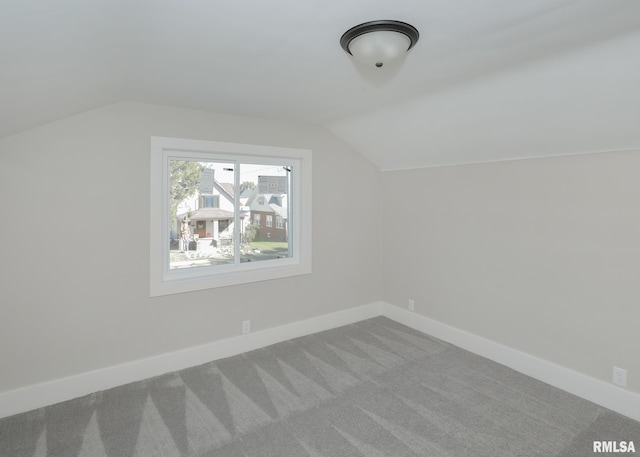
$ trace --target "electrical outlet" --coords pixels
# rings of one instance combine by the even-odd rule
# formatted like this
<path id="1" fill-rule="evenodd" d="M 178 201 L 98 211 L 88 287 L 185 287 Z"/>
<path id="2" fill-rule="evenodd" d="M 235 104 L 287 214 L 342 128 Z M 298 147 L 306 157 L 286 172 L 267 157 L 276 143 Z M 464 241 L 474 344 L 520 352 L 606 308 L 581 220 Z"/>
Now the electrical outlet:
<path id="1" fill-rule="evenodd" d="M 624 369 L 617 367 L 613 366 L 613 378 L 612 380 L 614 384 L 624 387 L 626 387 L 627 381 L 627 371 Z"/>
<path id="2" fill-rule="evenodd" d="M 415 311 L 415 301 L 413 299 L 409 299 L 408 302 L 408 307 L 409 311 Z"/>
<path id="3" fill-rule="evenodd" d="M 242 332 L 243 334 L 247 334 L 250 333 L 251 329 L 251 322 L 250 320 L 246 320 L 242 322 Z"/>

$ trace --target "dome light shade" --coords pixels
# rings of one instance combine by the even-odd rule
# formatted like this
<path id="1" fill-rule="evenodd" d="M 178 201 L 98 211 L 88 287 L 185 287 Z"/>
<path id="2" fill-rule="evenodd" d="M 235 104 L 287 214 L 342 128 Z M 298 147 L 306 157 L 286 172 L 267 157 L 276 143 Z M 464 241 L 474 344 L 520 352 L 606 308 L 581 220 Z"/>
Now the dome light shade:
<path id="1" fill-rule="evenodd" d="M 343 34 L 340 41 L 342 48 L 356 60 L 369 67 L 381 68 L 385 65 L 401 59 L 407 51 L 411 49 L 417 42 L 420 35 L 415 27 L 400 21 L 383 20 L 364 23 L 350 29 Z"/>

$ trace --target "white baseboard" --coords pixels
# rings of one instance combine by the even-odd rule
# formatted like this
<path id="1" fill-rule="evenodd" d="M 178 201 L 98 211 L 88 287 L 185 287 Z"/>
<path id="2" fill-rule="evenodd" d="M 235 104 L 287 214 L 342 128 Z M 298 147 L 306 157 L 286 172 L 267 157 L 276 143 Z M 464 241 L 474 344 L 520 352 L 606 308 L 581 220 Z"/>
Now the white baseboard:
<path id="1" fill-rule="evenodd" d="M 447 325 L 424 316 L 384 302 L 381 307 L 384 316 L 409 327 L 430 335 L 506 366 L 531 377 L 624 415 L 640 421 L 640 395 L 545 360 L 494 342 L 451 326 Z"/>
<path id="2" fill-rule="evenodd" d="M 239 354 L 290 339 L 354 323 L 381 315 L 382 302 L 365 305 L 243 335 L 238 336 L 202 345 L 84 373 L 69 377 L 50 381 L 0 393 L 0 418 L 17 414 L 118 386 Z"/>
<path id="3" fill-rule="evenodd" d="M 284 325 L 148 358 L 0 393 L 0 418 L 13 415 L 122 385 L 239 354 L 290 339 L 350 324 L 381 315 L 506 366 L 529 376 L 637 420 L 640 420 L 640 395 L 593 378 L 561 366 L 442 323 L 424 316 L 384 302 L 377 302 Z"/>

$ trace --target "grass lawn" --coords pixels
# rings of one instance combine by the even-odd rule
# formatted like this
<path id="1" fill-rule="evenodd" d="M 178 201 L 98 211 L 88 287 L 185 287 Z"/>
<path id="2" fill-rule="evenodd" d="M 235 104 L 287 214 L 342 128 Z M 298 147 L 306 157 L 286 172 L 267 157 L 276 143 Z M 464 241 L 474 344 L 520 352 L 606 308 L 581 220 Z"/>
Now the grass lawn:
<path id="1" fill-rule="evenodd" d="M 288 241 L 251 241 L 250 245 L 252 249 L 259 249 L 264 254 L 275 253 L 277 252 L 288 251 Z"/>
<path id="2" fill-rule="evenodd" d="M 261 240 L 257 241 L 250 242 L 250 250 L 259 250 L 259 252 L 252 251 L 246 252 L 241 255 L 241 262 L 249 262 L 257 260 L 267 260 L 287 257 L 288 247 L 288 242 Z"/>

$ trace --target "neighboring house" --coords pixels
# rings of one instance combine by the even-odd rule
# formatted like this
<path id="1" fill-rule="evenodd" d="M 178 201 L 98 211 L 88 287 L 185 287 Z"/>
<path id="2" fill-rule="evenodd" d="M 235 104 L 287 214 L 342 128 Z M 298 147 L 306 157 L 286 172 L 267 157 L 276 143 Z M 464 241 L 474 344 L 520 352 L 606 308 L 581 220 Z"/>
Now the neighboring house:
<path id="1" fill-rule="evenodd" d="M 242 188 L 239 197 L 241 207 L 247 206 L 247 202 L 252 195 L 253 195 L 255 191 L 255 187 L 251 188 Z"/>
<path id="2" fill-rule="evenodd" d="M 184 200 L 178 208 L 176 219 L 178 228 L 182 220 L 187 216 L 193 238 L 198 240 L 198 249 L 218 247 L 230 244 L 233 237 L 234 203 L 233 185 L 229 183 L 221 183 L 214 180 L 213 190 L 211 194 L 198 194 L 192 198 Z"/>
<path id="3" fill-rule="evenodd" d="M 263 239 L 270 239 L 276 241 L 284 241 L 288 240 L 288 199 L 286 193 L 269 194 L 258 193 L 258 189 L 254 188 L 246 203 L 250 210 L 250 214 L 251 222 L 258 226 L 257 237 Z"/>
<path id="4" fill-rule="evenodd" d="M 185 200 L 179 205 L 176 217 L 176 227 L 180 227 L 181 222 L 186 216 L 189 221 L 190 233 L 197 242 L 197 250 L 203 250 L 221 247 L 232 244 L 234 229 L 234 194 L 233 185 L 229 183 L 221 183 L 214 179 L 213 192 L 210 194 L 200 194 Z M 257 186 L 252 189 L 244 189 L 239 196 L 239 214 L 241 223 L 240 230 L 241 237 L 248 223 L 255 223 L 258 227 L 257 238 L 278 241 L 288 241 L 288 199 L 286 193 L 260 194 Z"/>

